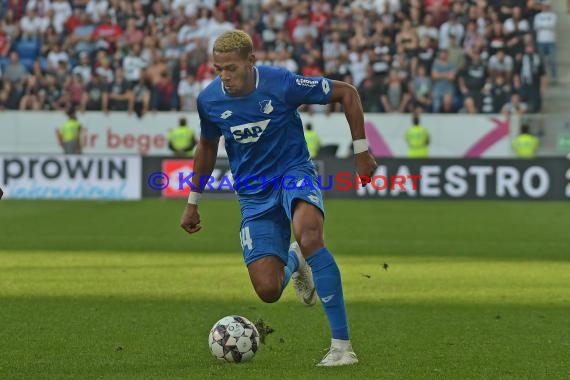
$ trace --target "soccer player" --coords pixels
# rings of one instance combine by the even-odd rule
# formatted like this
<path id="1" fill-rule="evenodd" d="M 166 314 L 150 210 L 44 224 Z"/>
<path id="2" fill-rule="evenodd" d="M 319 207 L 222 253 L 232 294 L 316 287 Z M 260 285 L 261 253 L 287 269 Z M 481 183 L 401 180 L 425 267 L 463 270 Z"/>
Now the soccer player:
<path id="1" fill-rule="evenodd" d="M 216 161 L 219 137 L 223 135 L 242 215 L 240 238 L 245 262 L 255 291 L 264 302 L 272 303 L 278 300 L 289 280 L 293 278 L 297 296 L 305 305 L 314 305 L 318 294 L 329 322 L 332 338 L 330 349 L 318 366 L 333 366 L 353 364 L 359 362 L 350 342 L 340 271 L 331 253 L 326 247 L 323 234 L 324 208 L 314 163 L 310 159 L 299 114 L 296 109 L 302 104 L 325 104 L 336 102 L 342 103 L 352 136 L 356 169 L 359 175 L 371 177 L 377 166 L 374 157 L 369 153 L 364 130 L 362 105 L 357 91 L 349 84 L 320 77 L 302 77 L 280 68 L 256 65 L 251 38 L 244 31 L 234 30 L 219 35 L 213 46 L 213 64 L 219 76 L 198 96 L 197 105 L 201 126 L 201 136 L 195 154 L 192 187 L 197 191 L 191 191 L 181 219 L 181 227 L 191 234 L 201 230 L 198 203 L 207 178 L 211 175 Z M 292 222 L 295 241 L 290 244 Z"/>

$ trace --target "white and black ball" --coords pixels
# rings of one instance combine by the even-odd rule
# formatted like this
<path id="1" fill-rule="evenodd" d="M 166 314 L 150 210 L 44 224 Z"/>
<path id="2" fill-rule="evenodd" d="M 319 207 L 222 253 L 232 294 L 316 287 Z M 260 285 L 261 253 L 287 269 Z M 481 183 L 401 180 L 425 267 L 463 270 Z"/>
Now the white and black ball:
<path id="1" fill-rule="evenodd" d="M 233 315 L 224 317 L 214 324 L 209 334 L 208 340 L 210 351 L 214 357 L 222 361 L 237 363 L 241 363 L 246 362 L 252 359 L 260 346 L 260 339 L 258 330 L 253 323 L 243 316 Z"/>

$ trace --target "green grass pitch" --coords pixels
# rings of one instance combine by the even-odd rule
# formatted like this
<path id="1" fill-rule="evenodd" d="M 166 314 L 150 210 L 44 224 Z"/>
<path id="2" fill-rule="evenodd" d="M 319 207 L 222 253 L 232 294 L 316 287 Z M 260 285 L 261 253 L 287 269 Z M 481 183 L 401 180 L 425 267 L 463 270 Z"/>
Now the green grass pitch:
<path id="1" fill-rule="evenodd" d="M 277 304 L 265 304 L 256 298 L 242 260 L 238 234 L 239 211 L 236 201 L 204 200 L 201 206 L 203 230 L 191 237 L 177 226 L 185 201 L 146 200 L 139 202 L 84 202 L 0 201 L 0 379 L 305 379 L 570 379 L 570 204 L 559 202 L 327 201 L 326 239 L 341 268 L 353 343 L 361 362 L 353 368 L 315 368 L 329 343 L 328 326 L 320 304 L 308 309 L 297 303 L 291 288 Z M 253 320 L 261 318 L 275 329 L 252 361 L 241 366 L 217 362 L 208 352 L 207 335 L 214 322 L 228 314 L 239 314 Z"/>

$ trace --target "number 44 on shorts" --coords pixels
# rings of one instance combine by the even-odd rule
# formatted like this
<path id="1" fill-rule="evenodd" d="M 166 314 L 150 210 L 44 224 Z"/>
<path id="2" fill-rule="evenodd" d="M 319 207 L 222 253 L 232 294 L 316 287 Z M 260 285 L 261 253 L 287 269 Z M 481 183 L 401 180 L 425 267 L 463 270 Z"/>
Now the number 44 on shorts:
<path id="1" fill-rule="evenodd" d="M 241 228 L 240 235 L 240 240 L 242 248 L 243 249 L 248 248 L 246 249 L 251 250 L 253 247 L 253 243 L 250 234 L 249 228 L 248 226 Z"/>

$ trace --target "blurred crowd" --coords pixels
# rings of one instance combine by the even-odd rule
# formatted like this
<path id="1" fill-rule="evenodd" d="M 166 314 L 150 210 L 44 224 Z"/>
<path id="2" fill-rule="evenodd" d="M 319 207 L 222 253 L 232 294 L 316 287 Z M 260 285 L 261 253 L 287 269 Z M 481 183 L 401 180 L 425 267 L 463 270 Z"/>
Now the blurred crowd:
<path id="1" fill-rule="evenodd" d="M 281 66 L 305 76 L 324 76 L 350 82 L 360 91 L 365 112 L 499 113 L 532 113 L 541 111 L 542 96 L 548 83 L 556 83 L 556 16 L 547 0 L 320 0 L 312 1 L 290 0 L 0 0 L 0 109 L 41 110 L 61 110 L 72 107 L 79 110 L 126 111 L 142 116 L 149 111 L 194 111 L 197 94 L 216 76 L 211 65 L 210 54 L 214 39 L 225 31 L 238 28 L 250 33 L 254 42 L 258 64 Z M 316 111 L 339 111 L 339 108 L 315 107 Z"/>

